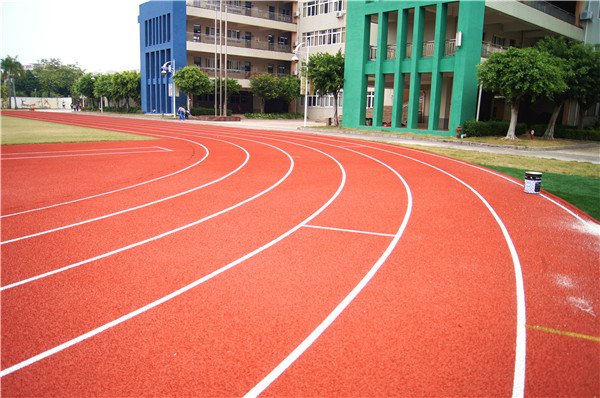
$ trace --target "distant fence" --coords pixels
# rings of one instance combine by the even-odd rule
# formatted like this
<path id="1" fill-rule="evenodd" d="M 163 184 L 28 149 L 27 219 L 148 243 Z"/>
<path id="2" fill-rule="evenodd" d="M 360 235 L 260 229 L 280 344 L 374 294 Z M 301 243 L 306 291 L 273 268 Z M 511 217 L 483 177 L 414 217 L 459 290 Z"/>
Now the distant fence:
<path id="1" fill-rule="evenodd" d="M 37 109 L 70 109 L 71 104 L 72 100 L 70 97 L 61 98 L 31 97 L 16 97 L 17 105 L 18 108 L 31 108 L 33 107 Z M 2 102 L 5 109 L 8 107 L 8 99 Z M 13 109 L 15 105 L 13 97 L 11 100 L 11 105 Z"/>

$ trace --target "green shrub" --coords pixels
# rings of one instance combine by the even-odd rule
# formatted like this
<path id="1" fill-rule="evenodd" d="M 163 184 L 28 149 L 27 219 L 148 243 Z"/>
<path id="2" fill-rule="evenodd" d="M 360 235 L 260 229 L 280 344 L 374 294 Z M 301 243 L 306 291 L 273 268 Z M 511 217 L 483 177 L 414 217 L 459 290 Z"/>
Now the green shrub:
<path id="1" fill-rule="evenodd" d="M 600 141 L 600 130 L 588 129 L 577 129 L 576 127 L 572 127 L 563 125 L 555 125 L 554 137 L 557 138 L 577 140 Z M 546 130 L 548 124 L 538 124 L 530 126 L 534 130 L 537 137 L 541 137 Z"/>
<path id="2" fill-rule="evenodd" d="M 134 106 L 129 107 L 129 108 L 125 107 L 105 106 L 103 108 L 104 113 L 105 112 L 126 113 L 144 113 L 141 109 L 140 107 Z"/>
<path id="3" fill-rule="evenodd" d="M 467 121 L 464 127 L 464 131 L 468 136 L 472 137 L 495 136 L 506 136 L 510 122 L 506 121 Z M 516 130 L 516 135 L 522 135 L 527 131 L 527 127 L 525 123 L 517 123 Z"/>
<path id="4" fill-rule="evenodd" d="M 303 118 L 304 116 L 303 114 L 297 113 L 246 113 L 245 116 L 247 118 L 251 118 L 274 119 L 294 119 Z"/>
<path id="5" fill-rule="evenodd" d="M 190 110 L 191 115 L 194 116 L 204 116 L 202 115 L 214 116 L 215 112 L 214 108 L 194 107 L 193 106 Z M 227 112 L 227 116 L 231 116 L 233 112 L 231 111 L 233 110 L 228 109 Z"/>

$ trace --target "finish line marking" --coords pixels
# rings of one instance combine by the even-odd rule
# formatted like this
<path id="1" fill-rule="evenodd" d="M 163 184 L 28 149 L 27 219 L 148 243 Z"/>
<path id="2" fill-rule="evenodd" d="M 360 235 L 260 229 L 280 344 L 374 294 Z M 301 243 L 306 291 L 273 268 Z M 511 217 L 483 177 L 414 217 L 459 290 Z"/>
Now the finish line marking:
<path id="1" fill-rule="evenodd" d="M 313 228 L 318 229 L 330 230 L 337 231 L 355 233 L 373 235 L 384 236 L 389 237 L 393 237 L 396 235 L 392 234 L 378 233 L 373 232 L 363 231 L 344 229 L 338 228 L 328 227 L 309 225 L 305 225 L 305 227 Z"/>
<path id="2" fill-rule="evenodd" d="M 532 329 L 546 332 L 556 334 L 572 337 L 590 340 L 593 341 L 600 342 L 600 337 L 591 336 L 572 332 L 564 331 L 559 330 L 555 329 L 532 325 L 526 324 L 525 326 Z"/>

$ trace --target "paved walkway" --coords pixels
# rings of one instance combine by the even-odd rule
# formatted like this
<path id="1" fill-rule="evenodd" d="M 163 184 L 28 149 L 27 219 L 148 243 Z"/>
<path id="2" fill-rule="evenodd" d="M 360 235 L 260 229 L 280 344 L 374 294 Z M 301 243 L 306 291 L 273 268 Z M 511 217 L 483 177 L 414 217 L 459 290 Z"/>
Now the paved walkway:
<path id="1" fill-rule="evenodd" d="M 382 132 L 371 132 L 356 130 L 349 130 L 337 131 L 330 129 L 321 129 L 317 127 L 324 127 L 324 123 L 308 120 L 305 128 L 303 119 L 295 119 L 291 120 L 283 119 L 272 120 L 266 119 L 249 119 L 244 118 L 238 122 L 216 122 L 200 121 L 191 119 L 185 121 L 186 123 L 215 124 L 226 126 L 259 129 L 304 132 L 314 134 L 353 138 L 400 144 L 407 144 L 438 147 L 443 147 L 484 152 L 511 154 L 521 156 L 530 156 L 567 161 L 589 162 L 600 165 L 600 143 L 583 143 L 579 145 L 536 148 L 532 149 L 514 146 L 501 146 L 469 142 L 465 141 L 432 139 L 421 137 L 404 136 Z M 111 113 L 106 115 L 115 116 L 153 118 L 162 119 L 161 115 L 120 115 Z M 60 112 L 64 110 L 53 110 Z"/>

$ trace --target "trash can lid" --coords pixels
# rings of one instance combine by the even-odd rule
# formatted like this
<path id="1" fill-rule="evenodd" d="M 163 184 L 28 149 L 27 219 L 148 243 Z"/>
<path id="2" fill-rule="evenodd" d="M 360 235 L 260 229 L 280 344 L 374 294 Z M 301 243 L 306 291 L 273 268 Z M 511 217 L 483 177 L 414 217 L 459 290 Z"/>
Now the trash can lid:
<path id="1" fill-rule="evenodd" d="M 540 172 L 531 171 L 527 171 L 526 170 L 525 175 L 534 176 L 540 176 L 543 174 Z"/>

